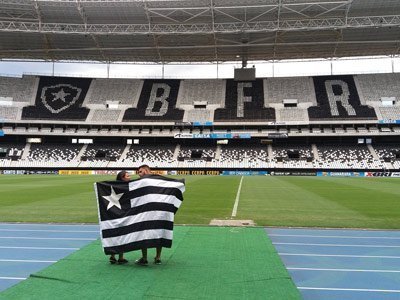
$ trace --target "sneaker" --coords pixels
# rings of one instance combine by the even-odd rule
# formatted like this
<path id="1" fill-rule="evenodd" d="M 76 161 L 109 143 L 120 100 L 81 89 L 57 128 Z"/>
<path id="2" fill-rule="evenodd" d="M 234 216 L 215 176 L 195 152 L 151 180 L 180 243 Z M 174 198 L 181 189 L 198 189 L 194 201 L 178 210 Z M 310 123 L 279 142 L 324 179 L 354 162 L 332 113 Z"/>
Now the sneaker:
<path id="1" fill-rule="evenodd" d="M 116 258 L 111 256 L 109 260 L 111 264 L 116 264 L 117 262 Z"/>
<path id="2" fill-rule="evenodd" d="M 118 262 L 116 263 L 120 264 L 124 264 L 128 263 L 128 260 L 124 259 L 118 259 Z"/>
<path id="3" fill-rule="evenodd" d="M 154 258 L 154 264 L 159 265 L 161 265 L 162 264 L 161 259 Z"/>
<path id="4" fill-rule="evenodd" d="M 147 262 L 149 261 L 145 260 L 143 257 L 135 261 L 135 264 L 145 266 L 149 263 Z"/>

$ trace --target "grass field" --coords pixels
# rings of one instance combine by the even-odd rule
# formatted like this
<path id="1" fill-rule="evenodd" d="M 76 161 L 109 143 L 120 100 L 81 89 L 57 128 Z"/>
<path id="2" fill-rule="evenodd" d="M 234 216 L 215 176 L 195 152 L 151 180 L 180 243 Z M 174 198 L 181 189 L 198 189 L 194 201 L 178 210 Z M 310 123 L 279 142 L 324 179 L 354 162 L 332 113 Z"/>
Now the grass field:
<path id="1" fill-rule="evenodd" d="M 334 227 L 392 229 L 400 229 L 400 179 L 392 178 L 350 178 L 310 177 L 244 177 L 241 191 L 236 219 L 252 219 L 260 226 Z M 93 182 L 114 179 L 109 176 L 87 176 L 81 175 L 71 176 L 37 175 L 21 176 L 5 175 L 0 177 L 0 222 L 98 223 L 96 202 L 93 187 Z M 184 202 L 176 216 L 175 224 L 209 224 L 212 219 L 230 219 L 241 176 L 186 176 L 186 189 Z"/>

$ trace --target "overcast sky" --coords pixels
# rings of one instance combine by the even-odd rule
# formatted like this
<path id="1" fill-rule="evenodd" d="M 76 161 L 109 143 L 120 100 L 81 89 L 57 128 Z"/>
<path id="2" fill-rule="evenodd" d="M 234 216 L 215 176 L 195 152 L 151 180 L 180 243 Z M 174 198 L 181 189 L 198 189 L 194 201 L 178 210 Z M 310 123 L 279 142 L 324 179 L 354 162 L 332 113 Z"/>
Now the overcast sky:
<path id="1" fill-rule="evenodd" d="M 103 78 L 177 78 L 181 79 L 188 78 L 233 78 L 234 68 L 242 67 L 240 63 L 200 64 L 193 65 L 173 64 L 111 64 L 91 63 L 31 62 L 3 61 L 0 61 L 0 75 L 7 76 L 21 76 L 25 74 L 65 76 L 73 76 Z M 280 77 L 322 75 L 377 73 L 381 73 L 400 72 L 400 59 L 387 57 L 376 57 L 372 58 L 361 58 L 326 60 L 294 61 L 268 62 L 249 62 L 248 67 L 256 66 L 256 77 Z"/>

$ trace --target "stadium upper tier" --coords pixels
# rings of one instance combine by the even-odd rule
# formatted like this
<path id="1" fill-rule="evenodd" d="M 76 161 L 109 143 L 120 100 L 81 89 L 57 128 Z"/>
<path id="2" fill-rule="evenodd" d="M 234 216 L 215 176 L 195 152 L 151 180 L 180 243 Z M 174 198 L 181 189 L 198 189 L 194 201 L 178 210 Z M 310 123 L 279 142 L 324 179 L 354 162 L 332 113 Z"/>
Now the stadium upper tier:
<path id="1" fill-rule="evenodd" d="M 288 124 L 340 123 L 346 121 L 365 123 L 376 123 L 380 120 L 400 120 L 400 74 L 375 74 L 373 75 L 354 75 L 278 78 L 269 78 L 243 82 L 230 79 L 200 80 L 159 80 L 97 79 L 84 78 L 25 76 L 21 78 L 0 77 L 0 120 L 8 122 L 25 122 L 94 124 L 161 124 L 172 125 L 178 122 L 212 122 L 216 124 L 265 124 L 269 122 Z"/>

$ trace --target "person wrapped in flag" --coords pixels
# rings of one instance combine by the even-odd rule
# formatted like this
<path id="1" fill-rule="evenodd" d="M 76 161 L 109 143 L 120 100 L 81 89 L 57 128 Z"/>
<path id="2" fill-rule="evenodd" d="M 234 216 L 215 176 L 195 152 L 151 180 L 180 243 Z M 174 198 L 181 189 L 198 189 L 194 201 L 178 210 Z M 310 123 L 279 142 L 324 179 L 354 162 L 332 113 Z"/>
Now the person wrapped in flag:
<path id="1" fill-rule="evenodd" d="M 179 180 L 151 174 L 147 172 L 138 179 L 125 182 L 123 181 L 105 181 L 95 183 L 95 190 L 97 199 L 102 246 L 106 255 L 118 254 L 141 249 L 144 262 L 139 264 L 146 265 L 147 257 L 143 257 L 143 249 L 151 248 L 160 248 L 159 255 L 161 255 L 161 247 L 172 247 L 174 216 L 183 201 L 183 193 L 185 190 L 185 185 L 184 180 Z M 157 258 L 161 262 L 160 256 L 156 256 L 155 263 L 158 263 Z M 141 166 L 139 169 L 146 167 L 150 170 L 149 166 Z"/>
<path id="2" fill-rule="evenodd" d="M 119 253 L 119 257 L 118 260 L 116 259 L 115 254 L 111 254 L 110 258 L 109 260 L 111 264 L 123 264 L 128 263 L 128 259 L 127 261 L 124 257 L 124 253 Z M 127 182 L 131 180 L 130 174 L 127 171 L 123 170 L 117 174 L 116 180 L 119 181 L 123 181 Z"/>

